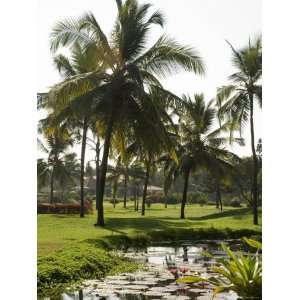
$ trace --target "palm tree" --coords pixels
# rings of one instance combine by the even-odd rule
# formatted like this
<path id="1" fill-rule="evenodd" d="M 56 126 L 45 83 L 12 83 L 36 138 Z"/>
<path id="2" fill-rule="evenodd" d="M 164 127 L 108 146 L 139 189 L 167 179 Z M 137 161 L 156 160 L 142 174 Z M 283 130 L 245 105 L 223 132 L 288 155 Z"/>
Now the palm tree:
<path id="1" fill-rule="evenodd" d="M 80 200 L 81 206 L 80 213 L 80 217 L 84 217 L 84 188 L 85 158 L 87 135 L 88 130 L 91 125 L 91 105 L 93 98 L 93 90 L 77 98 L 72 96 L 71 94 L 62 101 L 53 95 L 52 91 L 51 89 L 48 95 L 52 95 L 47 101 L 46 108 L 52 108 L 56 117 L 58 123 L 65 119 L 72 123 L 75 130 L 79 129 L 82 131 L 81 136 L 81 160 L 80 169 L 81 167 L 80 175 Z M 71 50 L 71 53 L 69 57 L 65 55 L 61 54 L 54 56 L 53 62 L 56 68 L 64 79 L 63 82 L 67 82 L 76 76 L 80 76 L 83 74 L 94 71 L 99 68 L 99 61 L 92 48 L 88 51 L 84 51 L 79 43 L 75 43 Z"/>
<path id="2" fill-rule="evenodd" d="M 166 76 L 182 69 L 199 74 L 204 74 L 204 68 L 202 60 L 192 48 L 180 45 L 174 40 L 163 34 L 152 47 L 146 49 L 147 38 L 152 25 L 164 26 L 164 17 L 158 10 L 149 16 L 150 3 L 139 5 L 136 0 L 128 0 L 123 3 L 117 0 L 118 14 L 110 39 L 105 35 L 92 13 L 87 13 L 78 19 L 70 19 L 60 22 L 54 27 L 51 37 L 51 48 L 54 52 L 60 47 L 71 47 L 78 42 L 86 52 L 90 49 L 94 49 L 102 63 L 96 71 L 89 72 L 84 75 L 74 76 L 69 80 L 55 87 L 51 92 L 62 101 L 71 95 L 73 97 L 82 95 L 92 90 L 96 90 L 95 99 L 95 110 L 105 125 L 105 132 L 100 181 L 100 205 L 103 205 L 103 200 L 107 168 L 108 159 L 112 136 L 117 132 L 124 132 L 124 128 L 130 128 L 137 135 L 143 135 L 159 141 L 164 139 L 164 127 L 157 112 L 157 105 L 149 96 L 148 91 L 158 90 L 166 95 L 164 99 L 165 106 L 169 106 L 177 98 L 169 92 L 164 90 L 157 76 Z M 96 226 L 104 226 L 103 210 L 99 209 Z"/>
<path id="3" fill-rule="evenodd" d="M 212 100 L 206 106 L 203 94 L 194 94 L 194 101 L 188 96 L 183 96 L 183 105 L 179 115 L 181 116 L 179 122 L 179 135 L 176 147 L 177 160 L 168 156 L 162 158 L 165 163 L 165 192 L 167 192 L 171 185 L 178 176 L 182 175 L 184 179 L 184 183 L 181 207 L 180 218 L 185 219 L 185 210 L 190 174 L 196 171 L 200 168 L 204 168 L 213 174 L 221 178 L 224 171 L 224 164 L 230 166 L 230 161 L 237 158 L 234 154 L 226 150 L 223 146 L 229 139 L 224 137 L 220 137 L 220 134 L 227 129 L 228 125 L 224 124 L 221 128 L 211 131 L 213 125 L 216 118 L 216 111 L 212 106 Z"/>
<path id="4" fill-rule="evenodd" d="M 244 126 L 250 118 L 251 147 L 253 160 L 252 189 L 253 223 L 258 225 L 258 186 L 257 182 L 258 172 L 258 160 L 255 147 L 254 120 L 254 105 L 256 101 L 262 107 L 262 87 L 260 82 L 262 73 L 262 49 L 261 38 L 257 38 L 252 44 L 249 39 L 249 44 L 241 50 L 237 50 L 229 43 L 233 53 L 232 63 L 237 70 L 237 72 L 229 76 L 229 78 L 232 84 L 221 88 L 218 91 L 219 107 L 219 118 L 226 118 L 231 121 L 231 131 L 238 129 L 240 130 L 240 136 Z"/>
<path id="5" fill-rule="evenodd" d="M 45 184 L 49 179 L 50 183 L 50 203 L 54 203 L 54 184 L 55 178 L 63 177 L 62 173 L 64 172 L 63 162 L 64 160 L 63 155 L 65 151 L 68 147 L 72 145 L 72 141 L 66 127 L 55 128 L 51 127 L 43 127 L 39 129 L 43 131 L 47 144 L 46 146 L 40 143 L 40 147 L 43 152 L 47 153 L 48 157 L 47 161 L 40 159 L 38 161 L 38 174 L 41 184 Z M 49 119 L 45 119 L 41 124 L 48 124 Z"/>
<path id="6" fill-rule="evenodd" d="M 131 179 L 133 179 L 133 181 L 137 181 L 142 179 L 144 177 L 144 173 L 141 167 L 137 164 L 136 160 L 132 159 L 131 161 L 127 160 L 126 164 L 124 165 L 121 164 L 121 159 L 119 156 L 116 166 L 109 166 L 108 169 L 108 173 L 110 173 L 110 175 L 107 179 L 113 182 L 113 198 L 115 202 L 116 195 L 118 183 L 120 182 L 120 178 L 122 177 L 125 179 L 123 180 L 124 186 L 124 192 L 123 207 L 126 208 L 127 206 L 127 193 L 129 184 Z M 114 201 L 114 207 L 115 207 L 115 203 Z"/>
<path id="7" fill-rule="evenodd" d="M 71 188 L 70 187 L 74 186 L 80 177 L 80 165 L 76 157 L 76 153 L 66 153 L 62 158 L 56 168 L 56 179 L 59 186 L 61 190 L 61 201 L 64 202 L 64 196 L 66 188 L 67 187 Z"/>
<path id="8" fill-rule="evenodd" d="M 90 147 L 91 149 L 95 151 L 95 155 L 96 175 L 96 182 L 95 186 L 96 196 L 96 210 L 101 209 L 100 204 L 99 192 L 100 178 L 100 169 L 101 171 L 100 165 L 101 161 L 100 160 L 100 152 L 103 146 L 103 143 L 101 146 L 101 140 L 103 139 L 104 133 L 104 129 L 103 125 L 101 121 L 97 120 L 96 116 L 93 115 L 90 120 L 90 127 L 93 137 L 94 138 L 87 137 L 88 142 L 87 143 Z"/>

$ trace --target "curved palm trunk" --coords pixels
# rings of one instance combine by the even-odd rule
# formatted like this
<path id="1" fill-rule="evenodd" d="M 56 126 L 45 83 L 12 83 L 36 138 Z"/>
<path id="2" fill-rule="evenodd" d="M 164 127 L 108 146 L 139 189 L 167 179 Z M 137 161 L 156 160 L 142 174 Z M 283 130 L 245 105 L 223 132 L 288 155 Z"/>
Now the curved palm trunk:
<path id="1" fill-rule="evenodd" d="M 253 94 L 249 92 L 250 104 L 250 119 L 251 139 L 251 145 L 253 161 L 253 172 L 252 187 L 252 191 L 253 199 L 252 197 L 253 213 L 253 222 L 256 226 L 258 223 L 258 199 L 257 186 L 258 166 L 258 161 L 256 153 L 255 144 L 254 128 L 253 111 Z"/>
<path id="2" fill-rule="evenodd" d="M 142 210 L 141 215 L 144 216 L 145 214 L 145 205 L 147 194 L 147 190 L 149 178 L 150 170 L 150 159 L 147 163 L 147 167 L 146 170 L 144 186 L 142 202 Z"/>
<path id="3" fill-rule="evenodd" d="M 180 218 L 183 219 L 185 218 L 185 208 L 187 197 L 188 186 L 190 170 L 187 170 L 184 174 L 184 187 L 182 200 L 181 205 L 181 211 Z"/>
<path id="4" fill-rule="evenodd" d="M 83 130 L 81 148 L 81 153 L 80 178 L 80 216 L 81 218 L 84 217 L 84 177 L 85 169 L 84 171 L 85 165 L 85 159 L 86 141 L 87 132 L 88 128 L 87 123 L 87 119 L 85 116 L 83 123 Z"/>
<path id="5" fill-rule="evenodd" d="M 97 222 L 94 226 L 104 226 L 104 214 L 103 201 L 104 197 L 105 185 L 107 169 L 108 158 L 112 133 L 113 127 L 113 114 L 111 114 L 106 130 L 105 135 L 104 143 L 104 147 L 101 166 L 100 170 L 99 187 L 99 204 L 97 218 Z"/>
<path id="6" fill-rule="evenodd" d="M 100 200 L 99 194 L 100 176 L 100 141 L 99 137 L 97 137 L 96 150 L 96 208 L 98 211 Z"/>

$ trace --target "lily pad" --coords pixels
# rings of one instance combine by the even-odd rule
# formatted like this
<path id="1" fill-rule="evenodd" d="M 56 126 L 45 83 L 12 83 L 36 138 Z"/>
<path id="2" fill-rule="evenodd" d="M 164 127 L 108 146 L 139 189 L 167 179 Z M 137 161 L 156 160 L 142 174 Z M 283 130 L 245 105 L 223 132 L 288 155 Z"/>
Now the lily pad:
<path id="1" fill-rule="evenodd" d="M 203 293 L 203 289 L 194 288 L 187 290 L 192 293 L 197 294 Z"/>
<path id="2" fill-rule="evenodd" d="M 118 291 L 117 290 L 117 294 L 120 295 L 138 295 L 142 294 L 142 292 L 137 290 L 129 290 L 131 289 L 125 290 L 126 289 Z"/>
<path id="3" fill-rule="evenodd" d="M 141 290 L 145 290 L 149 288 L 149 286 L 145 285 L 129 285 L 125 287 L 127 288 L 126 289 Z"/>
<path id="4" fill-rule="evenodd" d="M 128 285 L 132 283 L 126 280 L 111 280 L 106 282 L 109 284 L 114 285 Z"/>
<path id="5" fill-rule="evenodd" d="M 154 291 L 148 291 L 144 293 L 145 296 L 154 297 L 166 297 L 171 295 L 169 293 Z"/>
<path id="6" fill-rule="evenodd" d="M 180 295 L 176 296 L 178 295 L 167 295 L 169 296 L 164 296 L 163 299 L 170 300 L 189 300 L 190 298 L 191 297 Z"/>

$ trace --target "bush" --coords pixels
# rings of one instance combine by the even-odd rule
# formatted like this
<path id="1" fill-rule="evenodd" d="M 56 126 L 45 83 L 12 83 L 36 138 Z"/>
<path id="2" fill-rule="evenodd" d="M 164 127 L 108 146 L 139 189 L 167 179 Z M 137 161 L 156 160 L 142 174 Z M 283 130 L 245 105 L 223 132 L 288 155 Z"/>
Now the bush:
<path id="1" fill-rule="evenodd" d="M 206 194 L 199 192 L 193 192 L 188 194 L 188 202 L 192 204 L 202 204 L 200 205 L 206 204 L 208 199 L 207 198 L 207 194 Z"/>
<path id="2" fill-rule="evenodd" d="M 89 245 L 82 244 L 66 249 L 59 250 L 52 254 L 37 259 L 38 269 L 37 279 L 38 293 L 42 295 L 46 294 L 51 289 L 61 290 L 72 283 L 79 282 L 84 279 L 96 278 L 100 278 L 108 274 L 113 274 L 121 272 L 129 272 L 137 269 L 138 265 L 118 256 L 113 255 L 106 251 Z"/>
<path id="3" fill-rule="evenodd" d="M 235 207 L 241 207 L 241 203 L 238 199 L 234 199 L 230 201 L 230 206 Z"/>
<path id="4" fill-rule="evenodd" d="M 207 202 L 207 200 L 203 198 L 202 198 L 198 200 L 198 203 L 202 206 L 206 204 Z"/>
<path id="5" fill-rule="evenodd" d="M 121 202 L 117 199 L 113 200 L 115 199 L 106 199 L 110 202 L 109 203 L 113 205 L 115 203 L 116 205 Z"/>
<path id="6" fill-rule="evenodd" d="M 162 202 L 163 203 L 172 204 L 176 204 L 178 203 L 178 199 L 172 195 L 167 196 L 163 197 Z"/>

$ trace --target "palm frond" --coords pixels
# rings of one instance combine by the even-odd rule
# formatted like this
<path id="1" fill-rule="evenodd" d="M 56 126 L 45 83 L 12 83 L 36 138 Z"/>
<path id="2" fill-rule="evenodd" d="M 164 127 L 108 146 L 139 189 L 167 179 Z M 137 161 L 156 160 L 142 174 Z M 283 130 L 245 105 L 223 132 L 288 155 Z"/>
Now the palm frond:
<path id="1" fill-rule="evenodd" d="M 183 46 L 178 43 L 173 39 L 163 34 L 158 40 L 147 52 L 138 58 L 135 62 L 136 64 L 140 65 L 147 70 L 152 73 L 164 77 L 168 75 L 173 74 L 183 69 L 183 70 L 193 72 L 197 74 L 203 75 L 205 72 L 205 68 L 204 63 L 202 59 L 194 49 L 188 46 Z"/>
<path id="2" fill-rule="evenodd" d="M 72 66 L 71 62 L 70 61 L 65 55 L 61 54 L 59 54 L 53 58 L 53 62 L 56 68 L 59 72 L 59 73 L 65 77 L 70 77 L 76 75 L 76 73 Z"/>
<path id="3" fill-rule="evenodd" d="M 52 52 L 56 52 L 59 47 L 70 47 L 76 42 L 80 43 L 83 47 L 87 47 L 91 45 L 96 43 L 96 40 L 94 39 L 85 32 L 81 31 L 82 18 L 70 18 L 59 22 L 54 26 L 52 31 L 50 35 L 50 48 Z"/>

